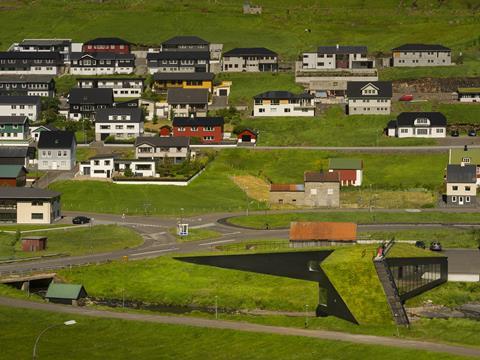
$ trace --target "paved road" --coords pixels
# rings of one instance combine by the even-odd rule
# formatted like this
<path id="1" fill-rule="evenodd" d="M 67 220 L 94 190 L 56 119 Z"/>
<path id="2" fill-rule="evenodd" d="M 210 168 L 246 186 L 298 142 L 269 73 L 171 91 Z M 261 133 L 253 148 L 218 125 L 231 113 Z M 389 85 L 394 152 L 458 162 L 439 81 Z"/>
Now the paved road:
<path id="1" fill-rule="evenodd" d="M 0 305 L 4 306 L 27 309 L 46 311 L 99 318 L 108 318 L 132 321 L 139 321 L 155 323 L 233 330 L 249 332 L 273 334 L 288 336 L 297 336 L 328 340 L 349 342 L 368 345 L 377 345 L 444 353 L 460 356 L 480 357 L 480 348 L 473 348 L 429 342 L 377 336 L 354 334 L 332 331 L 303 329 L 261 325 L 242 322 L 219 320 L 213 320 L 190 317 L 168 316 L 144 314 L 115 312 L 81 307 L 76 307 L 47 303 L 39 303 L 16 299 L 0 297 Z"/>

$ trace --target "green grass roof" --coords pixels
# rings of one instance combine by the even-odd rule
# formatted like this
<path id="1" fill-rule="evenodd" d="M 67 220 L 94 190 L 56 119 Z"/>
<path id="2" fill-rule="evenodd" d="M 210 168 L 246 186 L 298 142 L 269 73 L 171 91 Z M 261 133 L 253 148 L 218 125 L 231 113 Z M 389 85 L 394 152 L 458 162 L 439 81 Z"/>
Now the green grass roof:
<path id="1" fill-rule="evenodd" d="M 10 165 L 6 164 L 8 165 L 0 165 L 0 178 L 16 178 L 20 172 L 23 167 L 22 165 Z"/>
<path id="2" fill-rule="evenodd" d="M 478 93 L 480 93 L 480 87 L 473 87 L 471 88 L 458 88 L 457 92 L 461 94 Z"/>
<path id="3" fill-rule="evenodd" d="M 45 297 L 48 298 L 67 299 L 74 300 L 78 299 L 79 296 L 83 287 L 82 285 L 72 284 L 57 284 L 52 282 L 50 284 Z"/>
<path id="4" fill-rule="evenodd" d="M 364 167 L 363 166 L 362 160 L 358 159 L 338 158 L 333 158 L 329 160 L 329 169 L 337 170 L 342 169 L 360 170 Z"/>
<path id="5" fill-rule="evenodd" d="M 449 158 L 449 163 L 452 164 L 460 164 L 461 162 L 465 162 L 464 159 L 469 157 L 469 161 L 466 161 L 472 164 L 480 164 L 480 148 L 470 148 L 466 151 L 463 149 L 450 149 Z"/>

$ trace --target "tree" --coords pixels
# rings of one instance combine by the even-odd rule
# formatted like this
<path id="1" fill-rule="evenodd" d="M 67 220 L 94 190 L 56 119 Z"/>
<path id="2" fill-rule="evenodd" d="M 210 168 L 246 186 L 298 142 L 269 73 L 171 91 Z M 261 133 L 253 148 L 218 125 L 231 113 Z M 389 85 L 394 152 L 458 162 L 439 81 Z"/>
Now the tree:
<path id="1" fill-rule="evenodd" d="M 131 169 L 130 168 L 126 168 L 124 172 L 124 176 L 127 177 L 133 177 L 134 175 Z"/>

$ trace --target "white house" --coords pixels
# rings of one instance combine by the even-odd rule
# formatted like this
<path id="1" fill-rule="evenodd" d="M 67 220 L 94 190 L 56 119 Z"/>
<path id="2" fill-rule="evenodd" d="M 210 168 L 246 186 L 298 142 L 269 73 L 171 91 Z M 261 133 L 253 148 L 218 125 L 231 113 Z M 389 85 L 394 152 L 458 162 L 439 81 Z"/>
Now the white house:
<path id="1" fill-rule="evenodd" d="M 317 52 L 307 52 L 302 54 L 301 71 L 308 71 L 331 70 L 354 69 L 375 69 L 375 60 L 368 57 L 367 54 L 367 46 L 341 46 L 337 44 L 336 46 L 322 46 L 318 47 Z"/>
<path id="2" fill-rule="evenodd" d="M 144 88 L 144 78 L 122 78 L 116 77 L 94 78 L 85 78 L 77 78 L 77 88 L 110 88 L 113 90 L 113 94 L 114 98 L 140 98 Z"/>
<path id="3" fill-rule="evenodd" d="M 391 109 L 392 87 L 392 83 L 388 81 L 373 81 L 371 82 L 356 81 L 347 83 L 347 90 L 346 94 L 347 98 L 347 115 L 355 115 L 359 114 L 364 115 L 386 115 L 390 114 Z"/>
<path id="4" fill-rule="evenodd" d="M 254 95 L 253 117 L 276 116 L 314 116 L 315 114 L 314 96 L 307 93 L 299 94 L 298 95 L 287 91 L 268 91 L 255 96 Z"/>
<path id="5" fill-rule="evenodd" d="M 104 108 L 96 110 L 95 115 L 95 136 L 97 141 L 104 141 L 108 136 L 113 136 L 117 139 L 125 140 L 126 139 L 132 139 L 142 135 L 144 132 L 144 116 L 142 110 L 139 108 Z"/>
<path id="6" fill-rule="evenodd" d="M 135 61 L 135 54 L 122 54 L 107 52 L 103 52 L 99 53 L 71 53 L 71 61 L 70 74 L 75 75 L 94 75 L 129 74 L 134 73 Z"/>
<path id="7" fill-rule="evenodd" d="M 442 138 L 446 137 L 447 118 L 442 113 L 438 112 L 403 112 L 397 116 L 397 119 L 389 122 L 387 128 L 387 135 L 393 137 L 405 138 L 409 137 L 430 138 Z"/>
<path id="8" fill-rule="evenodd" d="M 115 176 L 123 176 L 128 168 L 129 168 L 134 176 L 149 177 L 156 177 L 155 162 L 153 159 L 118 159 L 116 155 L 111 154 L 109 155 L 101 155 L 93 157 L 86 161 L 80 163 L 79 174 L 85 176 L 89 176 L 93 178 L 111 178 Z"/>
<path id="9" fill-rule="evenodd" d="M 3 75 L 7 74 L 12 75 L 57 75 L 60 73 L 63 66 L 63 61 L 61 55 L 57 52 L 19 52 L 11 51 L 9 52 L 0 52 L 0 74 Z"/>
<path id="10" fill-rule="evenodd" d="M 32 138 L 35 142 L 38 142 L 41 132 L 46 131 L 58 131 L 58 129 L 51 125 L 38 125 L 36 126 L 30 126 L 30 134 Z"/>
<path id="11" fill-rule="evenodd" d="M 0 96 L 0 116 L 27 116 L 29 120 L 34 121 L 38 120 L 41 110 L 41 100 L 39 96 Z"/>
<path id="12" fill-rule="evenodd" d="M 452 65 L 451 58 L 451 49 L 439 44 L 405 44 L 396 48 L 392 49 L 392 62 L 394 67 L 407 67 L 430 66 L 447 66 Z"/>

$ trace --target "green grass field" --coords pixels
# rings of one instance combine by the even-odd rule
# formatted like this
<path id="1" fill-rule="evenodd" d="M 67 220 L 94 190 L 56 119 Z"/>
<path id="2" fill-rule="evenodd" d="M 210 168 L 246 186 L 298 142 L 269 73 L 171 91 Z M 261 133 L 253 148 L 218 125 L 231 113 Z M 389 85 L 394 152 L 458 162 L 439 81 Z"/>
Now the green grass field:
<path id="1" fill-rule="evenodd" d="M 52 329 L 43 336 L 38 349 L 39 359 L 53 359 L 64 358 L 68 352 L 68 359 L 156 359 L 160 356 L 164 359 L 195 359 L 206 358 L 215 360 L 226 359 L 264 359 L 268 358 L 283 359 L 330 359 L 334 360 L 347 359 L 358 360 L 367 358 L 375 360 L 385 359 L 400 360 L 410 359 L 423 360 L 450 360 L 463 358 L 439 353 L 433 353 L 411 349 L 393 348 L 296 337 L 191 327 L 176 325 L 167 325 L 133 321 L 127 321 L 76 316 L 31 310 L 15 309 L 0 307 L 0 321 L 3 335 L 0 339 L 0 346 L 2 350 L 2 359 L 9 360 L 30 357 L 36 335 L 49 325 L 63 322 L 72 318 L 78 321 L 76 325 Z"/>
<path id="2" fill-rule="evenodd" d="M 462 305 L 466 303 L 476 303 L 480 297 L 480 283 L 468 283 L 448 282 L 432 290 L 411 299 L 407 300 L 407 306 L 412 307 L 421 305 L 426 301 L 432 301 L 433 304 L 454 307 Z"/>
<path id="3" fill-rule="evenodd" d="M 13 251 L 12 242 L 15 238 L 15 234 L 8 234 L 4 232 L 0 232 L 0 259 L 21 258 L 41 256 L 52 254 L 60 254 L 77 255 L 106 252 L 137 246 L 139 246 L 143 241 L 141 236 L 131 229 L 114 225 L 100 225 L 96 226 L 47 231 L 43 232 L 41 231 L 28 233 L 28 235 L 35 236 L 47 236 L 47 250 L 35 252 L 22 252 L 20 240 L 15 246 L 15 252 Z"/>
<path id="4" fill-rule="evenodd" d="M 370 212 L 366 211 L 362 212 L 338 212 L 322 212 L 298 213 L 266 214 L 234 217 L 227 220 L 232 224 L 260 229 L 264 229 L 267 222 L 271 229 L 278 228 L 285 228 L 290 226 L 290 222 L 295 221 L 343 221 L 360 223 L 364 224 L 379 223 L 459 223 L 478 223 L 480 220 L 480 213 L 463 213 L 459 212 L 449 213 L 434 212 L 434 211 L 414 213 L 406 212 Z"/>
<path id="5" fill-rule="evenodd" d="M 478 60 L 478 56 L 473 50 L 471 56 L 465 60 L 463 64 L 453 66 L 431 67 L 422 67 L 404 68 L 394 67 L 381 69 L 379 72 L 379 76 L 380 80 L 406 80 L 431 77 L 432 78 L 466 77 L 476 77 L 480 75 L 480 66 Z"/>
<path id="6" fill-rule="evenodd" d="M 219 232 L 214 230 L 201 228 L 190 228 L 188 236 L 181 236 L 177 234 L 177 228 L 170 229 L 170 233 L 174 235 L 177 241 L 181 242 L 185 242 L 196 241 L 207 239 L 214 239 L 220 237 L 222 234 Z"/>
<path id="7" fill-rule="evenodd" d="M 447 103 L 440 103 L 437 101 L 427 101 L 425 102 L 398 102 L 394 103 L 393 113 L 397 113 L 407 111 L 423 112 L 426 111 L 439 111 L 445 115 L 449 124 L 473 124 L 478 125 L 480 122 L 480 107 L 475 104 Z"/>

